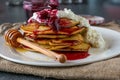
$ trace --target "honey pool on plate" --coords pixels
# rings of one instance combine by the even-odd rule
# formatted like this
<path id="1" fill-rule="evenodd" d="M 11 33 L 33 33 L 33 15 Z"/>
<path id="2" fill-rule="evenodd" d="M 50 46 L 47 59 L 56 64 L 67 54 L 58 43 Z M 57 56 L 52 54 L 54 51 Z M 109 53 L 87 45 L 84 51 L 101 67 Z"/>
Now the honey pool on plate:
<path id="1" fill-rule="evenodd" d="M 74 51 L 66 51 L 68 52 L 64 51 L 57 51 L 57 53 L 64 54 L 66 55 L 68 61 L 69 60 L 74 60 L 87 58 L 90 54 L 88 52 Z M 28 52 L 28 51 L 22 48 L 16 48 L 15 50 L 19 53 L 23 54 L 22 53 L 24 54 L 24 53 Z M 41 55 L 43 54 L 39 53 L 31 52 L 37 54 L 41 54 Z"/>

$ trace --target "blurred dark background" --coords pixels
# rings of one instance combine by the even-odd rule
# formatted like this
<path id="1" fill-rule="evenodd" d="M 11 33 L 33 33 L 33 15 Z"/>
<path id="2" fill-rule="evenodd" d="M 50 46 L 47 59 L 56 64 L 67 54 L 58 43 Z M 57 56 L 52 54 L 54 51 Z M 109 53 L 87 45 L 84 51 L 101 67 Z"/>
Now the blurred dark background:
<path id="1" fill-rule="evenodd" d="M 70 9 L 77 14 L 81 14 L 92 15 L 100 16 L 104 17 L 106 21 L 119 20 L 120 20 L 120 0 L 59 0 L 60 4 L 60 9 L 68 8 Z M 22 22 L 27 20 L 26 15 L 26 13 L 23 8 L 22 1 L 24 0 L 0 0 L 0 24 L 6 22 Z"/>

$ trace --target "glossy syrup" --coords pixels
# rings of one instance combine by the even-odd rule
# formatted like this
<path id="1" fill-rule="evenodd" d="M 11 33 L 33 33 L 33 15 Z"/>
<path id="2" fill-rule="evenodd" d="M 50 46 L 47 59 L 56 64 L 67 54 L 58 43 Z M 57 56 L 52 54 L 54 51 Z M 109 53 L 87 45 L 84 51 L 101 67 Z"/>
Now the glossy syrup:
<path id="1" fill-rule="evenodd" d="M 28 51 L 24 49 L 19 47 L 20 48 L 16 48 L 14 49 L 18 52 L 22 52 L 23 53 Z"/>
<path id="2" fill-rule="evenodd" d="M 87 52 L 75 51 L 63 51 L 65 52 L 61 51 L 63 52 L 57 52 L 65 55 L 66 55 L 68 61 L 69 60 L 75 60 L 87 58 L 87 57 L 91 55 Z"/>

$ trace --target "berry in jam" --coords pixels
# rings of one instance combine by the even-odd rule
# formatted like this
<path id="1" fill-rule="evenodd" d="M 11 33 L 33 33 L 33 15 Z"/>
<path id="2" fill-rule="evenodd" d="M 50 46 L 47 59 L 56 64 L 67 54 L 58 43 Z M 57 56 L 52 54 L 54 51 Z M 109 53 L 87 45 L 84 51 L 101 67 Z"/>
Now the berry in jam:
<path id="1" fill-rule="evenodd" d="M 43 10 L 41 12 L 40 10 L 39 17 L 39 18 L 44 19 L 46 19 L 50 17 L 49 13 L 47 11 Z"/>

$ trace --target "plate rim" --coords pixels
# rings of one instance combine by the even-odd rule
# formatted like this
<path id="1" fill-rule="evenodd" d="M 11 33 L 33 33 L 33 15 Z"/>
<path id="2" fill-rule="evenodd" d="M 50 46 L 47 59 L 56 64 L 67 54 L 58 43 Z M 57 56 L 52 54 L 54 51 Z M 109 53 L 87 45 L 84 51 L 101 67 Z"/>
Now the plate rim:
<path id="1" fill-rule="evenodd" d="M 63 67 L 67 66 L 65 67 L 70 66 L 75 66 L 87 64 L 100 61 L 112 58 L 113 57 L 118 56 L 120 54 L 120 50 L 117 54 L 116 52 L 116 55 L 107 57 L 102 59 L 102 58 L 98 60 L 92 61 L 88 61 L 84 63 L 79 63 L 75 61 L 77 60 L 73 61 L 72 60 L 72 64 L 71 61 L 67 61 L 64 65 L 64 63 L 57 63 L 59 62 L 53 63 L 49 63 L 48 61 L 48 64 L 44 63 L 40 63 L 38 64 L 34 62 L 30 62 L 32 63 L 25 61 L 24 63 L 22 60 L 22 62 L 19 60 L 11 58 L 7 56 L 4 56 L 4 55 L 0 53 L 0 57 L 4 58 L 5 59 L 16 63 L 28 65 L 37 66 L 51 67 Z M 96 26 L 90 26 L 94 29 L 102 29 L 112 31 L 120 35 L 120 33 L 117 31 L 110 29 Z M 102 34 L 102 33 L 101 32 L 101 34 Z M 0 37 L 1 37 L 1 36 L 0 35 Z"/>

